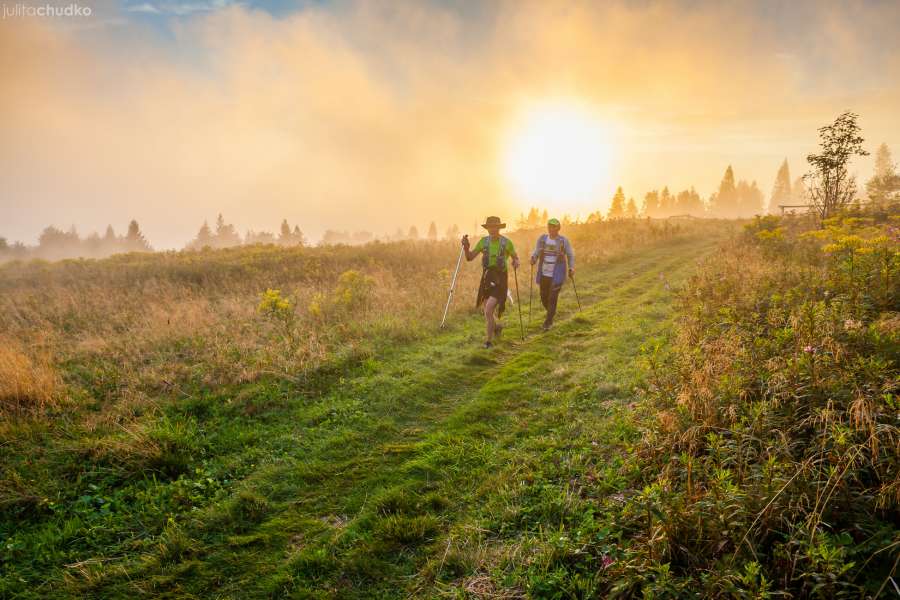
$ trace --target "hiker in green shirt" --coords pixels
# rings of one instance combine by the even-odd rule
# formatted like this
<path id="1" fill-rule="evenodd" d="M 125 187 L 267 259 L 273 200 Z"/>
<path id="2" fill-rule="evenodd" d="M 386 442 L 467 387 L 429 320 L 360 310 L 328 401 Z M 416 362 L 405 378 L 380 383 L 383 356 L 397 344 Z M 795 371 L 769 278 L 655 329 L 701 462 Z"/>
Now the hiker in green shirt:
<path id="1" fill-rule="evenodd" d="M 491 348 L 495 334 L 499 336 L 503 326 L 498 320 L 504 312 L 508 286 L 508 275 L 506 258 L 511 255 L 513 268 L 518 269 L 519 261 L 512 241 L 500 234 L 500 229 L 507 227 L 497 216 L 490 216 L 482 225 L 489 234 L 478 241 L 474 249 L 470 250 L 468 236 L 463 236 L 462 243 L 467 260 L 471 261 L 480 254 L 482 258 L 483 271 L 476 301 L 476 308 L 484 302 L 484 312 L 486 323 L 486 335 L 485 348 Z M 497 309 L 497 318 L 493 315 Z"/>

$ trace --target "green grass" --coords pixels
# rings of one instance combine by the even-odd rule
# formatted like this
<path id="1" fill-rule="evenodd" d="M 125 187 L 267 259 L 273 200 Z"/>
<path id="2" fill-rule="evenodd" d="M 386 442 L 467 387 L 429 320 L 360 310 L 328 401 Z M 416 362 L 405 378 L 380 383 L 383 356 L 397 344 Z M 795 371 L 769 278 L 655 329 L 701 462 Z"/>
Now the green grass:
<path id="1" fill-rule="evenodd" d="M 71 440 L 41 449 L 39 441 L 47 432 L 38 421 L 10 442 L 7 468 L 34 478 L 2 497 L 16 498 L 16 523 L 5 521 L 0 594 L 10 597 L 400 597 L 497 593 L 576 596 L 598 589 L 601 568 L 580 575 L 564 568 L 585 536 L 614 550 L 616 533 L 603 521 L 602 506 L 624 494 L 637 466 L 628 453 L 640 434 L 635 391 L 645 374 L 645 349 L 666 341 L 672 327 L 674 289 L 695 270 L 695 261 L 715 249 L 716 237 L 673 240 L 626 254 L 578 275 L 583 313 L 577 314 L 571 286 L 563 292 L 558 325 L 541 334 L 538 299 L 526 342 L 518 338 L 518 315 L 510 310 L 503 341 L 489 352 L 479 348 L 484 326 L 477 315 L 468 316 L 424 340 L 375 350 L 360 362 L 351 362 L 309 386 L 264 379 L 247 385 L 183 390 L 180 399 L 156 404 L 144 430 L 127 430 L 98 439 L 81 437 L 73 423 Z M 73 501 L 55 501 L 48 480 L 86 492 Z M 527 280 L 520 278 L 527 319 Z"/>

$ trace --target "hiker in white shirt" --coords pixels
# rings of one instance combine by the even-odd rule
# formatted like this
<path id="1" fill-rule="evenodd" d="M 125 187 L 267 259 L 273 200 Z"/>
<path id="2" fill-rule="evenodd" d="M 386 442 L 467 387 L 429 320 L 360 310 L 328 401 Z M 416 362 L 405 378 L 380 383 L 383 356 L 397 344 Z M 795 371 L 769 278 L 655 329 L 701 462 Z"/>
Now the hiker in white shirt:
<path id="1" fill-rule="evenodd" d="M 531 263 L 538 265 L 535 281 L 539 286 L 541 301 L 547 312 L 545 320 L 542 327 L 546 332 L 552 324 L 555 315 L 559 293 L 565 281 L 567 272 L 570 277 L 574 275 L 574 252 L 568 239 L 560 235 L 560 223 L 558 219 L 553 218 L 548 221 L 548 233 L 540 236 L 537 241 L 535 249 L 531 257 Z"/>

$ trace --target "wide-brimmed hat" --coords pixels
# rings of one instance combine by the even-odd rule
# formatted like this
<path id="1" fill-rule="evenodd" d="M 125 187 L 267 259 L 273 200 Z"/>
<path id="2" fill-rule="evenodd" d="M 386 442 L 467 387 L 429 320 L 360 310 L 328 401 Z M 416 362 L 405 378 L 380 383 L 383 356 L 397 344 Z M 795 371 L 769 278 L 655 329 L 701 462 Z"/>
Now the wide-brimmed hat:
<path id="1" fill-rule="evenodd" d="M 506 227 L 506 224 L 501 222 L 500 218 L 496 216 L 489 216 L 486 220 L 482 225 L 483 228 L 496 227 L 501 229 Z"/>
<path id="2" fill-rule="evenodd" d="M 550 220 L 549 218 L 547 225 L 550 226 L 560 227 L 560 225 L 561 225 L 559 220 L 555 218 L 551 218 Z"/>

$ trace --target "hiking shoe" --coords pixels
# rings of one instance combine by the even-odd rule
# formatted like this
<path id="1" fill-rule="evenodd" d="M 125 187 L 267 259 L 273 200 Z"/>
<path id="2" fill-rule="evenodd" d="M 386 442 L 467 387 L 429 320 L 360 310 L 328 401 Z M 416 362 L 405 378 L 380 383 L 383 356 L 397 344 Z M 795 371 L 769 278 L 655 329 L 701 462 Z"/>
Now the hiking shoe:
<path id="1" fill-rule="evenodd" d="M 490 342 L 484 342 L 483 347 L 485 349 L 489 349 L 491 348 L 493 344 Z"/>
<path id="2" fill-rule="evenodd" d="M 548 319 L 546 320 L 545 320 L 542 326 L 542 330 L 546 332 L 547 331 L 551 328 L 552 324 L 552 320 Z"/>

